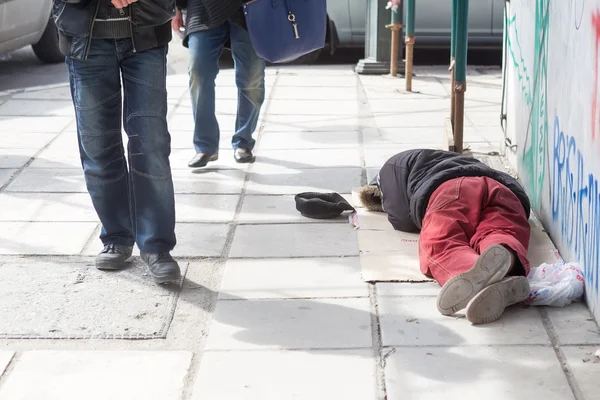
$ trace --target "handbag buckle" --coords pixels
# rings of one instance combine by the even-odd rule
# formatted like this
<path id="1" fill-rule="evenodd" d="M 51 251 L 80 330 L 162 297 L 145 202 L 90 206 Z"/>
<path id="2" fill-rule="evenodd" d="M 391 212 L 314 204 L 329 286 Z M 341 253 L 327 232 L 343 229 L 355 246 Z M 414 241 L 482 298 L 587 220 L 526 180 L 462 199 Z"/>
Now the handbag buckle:
<path id="1" fill-rule="evenodd" d="M 295 39 L 299 39 L 300 38 L 296 22 L 296 18 L 294 14 L 290 12 L 288 15 L 288 19 L 292 24 L 294 31 L 295 35 Z"/>

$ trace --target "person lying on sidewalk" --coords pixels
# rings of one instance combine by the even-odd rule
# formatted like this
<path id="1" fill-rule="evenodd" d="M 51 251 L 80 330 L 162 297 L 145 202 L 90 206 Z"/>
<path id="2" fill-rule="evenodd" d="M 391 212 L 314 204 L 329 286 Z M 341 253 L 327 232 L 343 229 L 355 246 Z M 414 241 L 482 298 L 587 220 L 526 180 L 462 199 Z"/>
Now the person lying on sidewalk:
<path id="1" fill-rule="evenodd" d="M 530 236 L 529 214 L 530 204 L 528 197 L 518 181 L 506 173 L 494 169 L 472 157 L 441 150 L 417 149 L 405 151 L 394 156 L 386 162 L 373 182 L 361 190 L 360 197 L 363 204 L 369 210 L 386 212 L 390 222 L 396 230 L 407 232 L 420 232 L 419 249 L 420 268 L 424 274 L 435 279 L 442 287 L 437 299 L 437 308 L 442 315 L 451 315 L 466 308 L 466 317 L 473 324 L 489 323 L 500 318 L 506 307 L 526 300 L 530 291 L 526 277 L 530 268 L 527 253 Z"/>

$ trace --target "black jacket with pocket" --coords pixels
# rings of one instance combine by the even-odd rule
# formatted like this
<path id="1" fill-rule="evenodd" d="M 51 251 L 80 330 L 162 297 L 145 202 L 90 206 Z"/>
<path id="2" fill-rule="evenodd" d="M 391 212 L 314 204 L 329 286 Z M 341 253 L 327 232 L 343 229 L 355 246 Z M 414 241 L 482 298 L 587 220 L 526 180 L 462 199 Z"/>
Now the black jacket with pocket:
<path id="1" fill-rule="evenodd" d="M 60 48 L 64 55 L 77 59 L 86 59 L 89 51 L 94 20 L 98 11 L 99 1 L 110 2 L 110 0 L 53 0 L 53 10 L 52 14 L 60 34 Z M 130 5 L 124 10 L 131 23 L 131 35 L 135 51 L 140 52 L 164 45 L 170 42 L 172 35 L 170 23 L 175 14 L 175 0 L 140 0 Z"/>
<path id="2" fill-rule="evenodd" d="M 530 214 L 530 201 L 525 191 L 518 181 L 506 173 L 493 169 L 482 162 L 472 157 L 442 150 L 416 149 L 402 152 L 389 159 L 381 169 L 376 179 L 381 192 L 383 209 L 388 213 L 388 219 L 396 230 L 408 232 L 416 232 L 420 231 L 429 200 L 432 194 L 440 185 L 449 180 L 462 177 L 488 177 L 497 181 L 508 188 L 515 194 L 522 204 L 528 218 Z"/>

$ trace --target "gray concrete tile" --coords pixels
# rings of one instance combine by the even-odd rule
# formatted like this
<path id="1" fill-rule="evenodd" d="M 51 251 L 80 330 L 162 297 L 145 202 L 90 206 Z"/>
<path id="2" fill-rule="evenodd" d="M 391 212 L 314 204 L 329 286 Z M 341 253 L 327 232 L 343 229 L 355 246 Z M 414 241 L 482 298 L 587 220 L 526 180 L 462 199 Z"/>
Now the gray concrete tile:
<path id="1" fill-rule="evenodd" d="M 319 220 L 311 219 L 303 216 L 297 211 L 295 200 L 293 195 L 249 195 L 244 197 L 243 205 L 238 222 L 242 223 L 341 223 L 348 222 L 349 213 L 345 213 L 336 218 Z"/>
<path id="2" fill-rule="evenodd" d="M 231 299 L 240 298 L 249 299 L 306 298 L 329 297 L 368 297 L 368 287 L 361 279 L 358 258 L 354 257 L 345 258 L 314 258 L 292 259 L 231 259 L 227 261 L 220 291 L 220 299 Z"/>
<path id="3" fill-rule="evenodd" d="M 57 136 L 57 134 L 49 133 L 32 133 L 24 132 L 16 134 L 12 132 L 0 132 L 0 148 L 5 149 L 32 149 L 39 150 L 45 146 Z"/>
<path id="4" fill-rule="evenodd" d="M 361 185 L 362 170 L 359 168 L 331 168 L 309 169 L 298 169 L 273 166 L 263 166 L 255 165 L 252 171 L 249 175 L 249 180 L 247 190 L 247 194 L 297 194 L 303 192 L 330 192 L 347 193 L 353 188 Z"/>
<path id="5" fill-rule="evenodd" d="M 26 132 L 49 133 L 58 133 L 62 131 L 73 121 L 73 117 L 58 117 L 54 116 L 50 117 L 37 116 L 33 117 L 14 117 L 0 116 L 0 132 L 10 132 L 15 133 Z"/>
<path id="6" fill-rule="evenodd" d="M 366 116 L 369 109 L 356 99 L 332 100 L 325 100 L 315 97 L 309 100 L 292 99 L 288 100 L 282 99 L 277 99 L 272 101 L 269 108 L 269 115 L 286 115 L 295 118 L 300 115 L 329 115 L 334 109 L 338 115 L 358 116 L 362 114 Z"/>
<path id="7" fill-rule="evenodd" d="M 388 283 L 376 283 L 377 293 L 378 296 L 396 297 L 401 296 L 437 296 L 441 288 L 437 283 L 433 282 L 403 283 L 398 282 Z"/>
<path id="8" fill-rule="evenodd" d="M 302 88 L 292 88 L 279 85 L 273 89 L 272 99 L 277 101 L 282 100 L 310 100 L 319 99 L 324 101 L 339 100 L 357 100 L 359 95 L 360 89 L 354 86 L 331 87 L 323 88 L 318 87 Z M 332 108 L 337 110 L 337 107 Z"/>
<path id="9" fill-rule="evenodd" d="M 246 175 L 246 171 L 238 170 L 206 169 L 189 170 L 180 170 L 172 170 L 175 190 L 176 193 L 195 194 L 240 194 L 243 186 Z"/>
<path id="10" fill-rule="evenodd" d="M 549 400 L 561 400 L 574 399 L 567 381 L 552 349 L 547 347 L 470 347 L 400 348 L 388 357 L 385 370 L 388 395 L 390 399 L 399 399 L 406 398 L 423 400 L 454 399 L 463 399 L 526 400 L 534 398 L 543 398 Z"/>
<path id="11" fill-rule="evenodd" d="M 397 150 L 396 153 L 409 149 L 420 148 L 427 148 L 440 149 L 444 144 L 444 133 L 442 129 L 427 127 L 381 127 L 377 130 L 366 130 L 363 135 L 364 141 L 366 147 L 390 147 Z M 437 123 L 437 120 L 433 120 L 433 123 Z"/>
<path id="12" fill-rule="evenodd" d="M 600 363 L 596 361 L 595 353 L 599 350 L 599 346 L 580 346 L 576 347 L 562 347 L 562 350 L 567 360 L 569 366 L 574 376 L 583 395 L 586 400 L 600 400 L 600 392 L 598 389 L 598 376 L 600 376 Z"/>
<path id="13" fill-rule="evenodd" d="M 26 168 L 6 189 L 7 191 L 22 192 L 75 192 L 86 193 L 87 191 L 82 171 L 75 169 L 38 169 Z"/>
<path id="14" fill-rule="evenodd" d="M 74 107 L 72 101 L 68 100 L 60 100 L 56 99 L 52 100 L 36 100 L 12 99 L 0 106 L 0 116 L 44 116 L 75 117 Z"/>
<path id="15" fill-rule="evenodd" d="M 191 114 L 179 113 L 175 112 L 169 120 L 169 130 L 179 131 L 183 132 L 184 131 L 194 132 L 195 127 L 193 118 Z M 226 115 L 220 114 L 216 116 L 219 124 L 220 130 L 223 134 L 226 134 L 235 132 L 235 115 Z"/>
<path id="16" fill-rule="evenodd" d="M 24 353 L 12 374 L 0 392 L 0 400 L 17 399 L 77 400 L 85 398 L 91 400 L 120 399 L 143 400 L 177 400 L 181 398 L 192 356 L 192 352 L 174 351 L 34 351 Z"/>
<path id="17" fill-rule="evenodd" d="M 0 169 L 0 187 L 1 187 L 8 183 L 11 178 L 18 170 L 14 169 L 2 169 L 4 168 Z"/>
<path id="18" fill-rule="evenodd" d="M 376 400 L 376 384 L 374 362 L 371 351 L 332 351 L 288 352 L 280 351 L 248 352 L 207 352 L 203 356 L 191 400 L 218 400 L 233 399 L 256 400 L 315 400 L 348 399 Z"/>
<path id="19" fill-rule="evenodd" d="M 358 246 L 355 232 L 349 224 L 287 224 L 269 225 L 241 225 L 237 227 L 229 256 L 234 257 L 294 257 L 347 256 L 353 256 L 358 254 Z"/>
<path id="20" fill-rule="evenodd" d="M 559 342 L 563 345 L 576 345 L 593 344 L 600 345 L 600 330 L 591 313 L 585 303 L 578 302 L 562 308 L 547 308 L 548 315 L 555 329 Z"/>
<path id="21" fill-rule="evenodd" d="M 26 148 L 22 149 L 0 149 L 0 167 L 3 168 L 15 169 L 19 169 L 26 165 L 33 157 L 37 153 L 37 149 Z"/>
<path id="22" fill-rule="evenodd" d="M 64 132 L 57 137 L 52 143 L 37 156 L 35 161 L 31 165 L 32 168 L 66 168 L 81 169 L 81 160 L 77 136 L 77 132 Z"/>
<path id="23" fill-rule="evenodd" d="M 198 195 L 178 194 L 176 197 L 176 216 L 177 222 L 232 222 L 239 199 L 240 195 Z"/>
<path id="24" fill-rule="evenodd" d="M 176 257 L 218 257 L 222 255 L 225 245 L 230 226 L 226 224 L 207 224 L 189 223 L 181 224 L 176 224 L 177 245 L 172 253 Z"/>
<path id="25" fill-rule="evenodd" d="M 289 133 L 320 132 L 326 131 L 329 132 L 352 132 L 362 127 L 371 126 L 375 126 L 371 117 L 365 117 L 337 115 L 319 116 L 320 115 L 301 116 L 269 115 L 269 117 L 265 122 L 262 132 Z"/>
<path id="26" fill-rule="evenodd" d="M 222 300 L 218 302 L 206 345 L 206 350 L 306 349 L 333 348 L 343 349 L 371 347 L 371 317 L 368 298 L 352 299 L 279 300 L 246 300 L 236 301 Z"/>
<path id="27" fill-rule="evenodd" d="M 0 288 L 6 297 L 0 306 L 3 317 L 0 321 L 0 335 L 11 335 L 27 338 L 54 337 L 58 338 L 77 337 L 129 337 L 134 338 L 165 335 L 169 325 L 164 323 L 170 318 L 176 294 L 175 290 L 156 285 L 149 275 L 147 267 L 140 261 L 132 262 L 129 267 L 119 272 L 109 273 L 97 270 L 93 262 L 73 263 L 63 260 L 34 259 L 14 260 L 2 264 L 0 270 Z M 187 264 L 181 264 L 184 274 Z"/>
<path id="28" fill-rule="evenodd" d="M 74 255 L 79 254 L 90 237 L 96 228 L 97 223 L 85 222 L 76 223 L 68 222 L 0 222 L 0 254 L 23 255 Z"/>
<path id="29" fill-rule="evenodd" d="M 301 150 L 328 148 L 326 149 L 359 148 L 359 132 L 316 132 L 294 133 L 276 133 L 272 132 L 261 135 L 260 144 L 260 152 L 268 150 L 292 149 L 303 153 L 307 153 Z"/>
<path id="30" fill-rule="evenodd" d="M 400 113 L 378 114 L 374 115 L 375 122 L 379 128 L 391 128 L 396 129 L 422 127 L 428 127 L 431 131 L 443 133 L 444 121 L 446 117 L 446 113 L 438 112 L 414 112 L 408 113 L 398 112 Z M 413 138 L 413 140 L 418 140 L 418 138 Z"/>
<path id="31" fill-rule="evenodd" d="M 175 150 L 183 149 L 188 151 L 188 157 L 190 160 L 195 153 L 193 143 L 193 131 L 178 131 L 170 130 L 171 138 L 171 148 Z M 233 134 L 228 132 L 227 134 L 221 134 L 220 136 L 219 149 L 231 149 L 232 147 L 231 141 Z"/>
<path id="32" fill-rule="evenodd" d="M 71 91 L 68 83 L 65 85 L 48 88 L 46 87 L 41 89 L 31 90 L 27 90 L 20 93 L 16 93 L 11 96 L 14 99 L 22 99 L 45 100 L 71 100 Z"/>
<path id="33" fill-rule="evenodd" d="M 519 305 L 507 309 L 502 317 L 494 323 L 477 326 L 473 326 L 463 317 L 459 315 L 450 317 L 440 315 L 436 307 L 436 297 L 384 297 L 379 298 L 383 344 L 387 346 L 400 345 L 404 346 L 449 345 L 472 345 L 549 344 L 550 342 L 539 314 L 535 308 L 525 308 Z"/>
<path id="34" fill-rule="evenodd" d="M 361 167 L 360 153 L 358 149 L 312 149 L 309 153 L 295 150 L 262 150 L 257 153 L 256 163 L 291 168 L 301 169 L 322 168 Z"/>
<path id="35" fill-rule="evenodd" d="M 277 88 L 291 87 L 291 90 L 297 90 L 297 88 L 301 88 L 316 87 L 320 88 L 339 87 L 357 87 L 358 79 L 356 75 L 328 76 L 312 76 L 308 79 L 302 75 L 294 75 L 288 74 L 279 76 L 277 83 Z"/>
<path id="36" fill-rule="evenodd" d="M 0 194 L 0 221 L 12 221 L 57 222 L 97 222 L 98 218 L 91 202 L 90 196 L 86 193 L 46 193 L 42 195 L 38 193 L 27 193 L 5 192 Z"/>
<path id="37" fill-rule="evenodd" d="M 5 351 L 0 351 L 0 377 L 1 377 L 10 363 L 16 353 L 13 351 L 8 351 L 4 350 Z"/>

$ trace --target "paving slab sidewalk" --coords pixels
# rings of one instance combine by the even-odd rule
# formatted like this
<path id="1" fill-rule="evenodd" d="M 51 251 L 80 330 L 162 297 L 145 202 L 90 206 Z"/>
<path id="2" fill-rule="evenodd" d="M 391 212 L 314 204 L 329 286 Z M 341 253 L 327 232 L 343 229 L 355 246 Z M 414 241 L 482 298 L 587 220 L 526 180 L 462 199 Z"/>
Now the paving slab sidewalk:
<path id="1" fill-rule="evenodd" d="M 418 93 L 404 93 L 402 79 L 355 75 L 350 66 L 278 67 L 268 71 L 268 98 L 262 113 L 255 165 L 233 164 L 227 134 L 233 125 L 234 78 L 231 70 L 224 70 L 218 79 L 218 110 L 224 133 L 220 161 L 203 172 L 191 173 L 184 164 L 192 154 L 190 105 L 186 75 L 169 76 L 170 118 L 174 147 L 172 159 L 177 196 L 179 245 L 176 254 L 188 271 L 181 285 L 156 292 L 139 263 L 117 274 L 102 274 L 93 270 L 93 255 L 99 250 L 98 227 L 77 162 L 73 119 L 62 86 L 13 94 L 0 108 L 0 273 L 11 301 L 20 307 L 2 308 L 9 316 L 0 348 L 0 400 L 108 398 L 114 399 L 277 400 L 360 399 L 486 399 L 598 399 L 595 379 L 600 370 L 592 354 L 600 347 L 600 331 L 583 303 L 563 309 L 514 307 L 498 323 L 472 328 L 464 318 L 440 317 L 434 304 L 438 288 L 434 282 L 365 284 L 361 276 L 358 235 L 346 217 L 329 221 L 304 220 L 296 211 L 292 195 L 305 190 L 336 191 L 350 197 L 351 189 L 367 183 L 386 159 L 405 148 L 443 147 L 442 127 L 449 108 L 449 79 L 444 68 L 417 68 L 413 86 Z M 469 69 L 464 142 L 479 156 L 493 158 L 502 153 L 503 134 L 497 125 L 501 94 L 501 70 Z M 144 333 L 146 340 L 123 340 L 129 332 Z M 18 291 L 8 285 L 12 273 L 18 276 Z M 11 331 L 31 334 L 28 339 L 11 337 Z M 90 329 L 104 339 L 88 339 Z M 45 339 L 50 332 L 56 339 Z"/>

